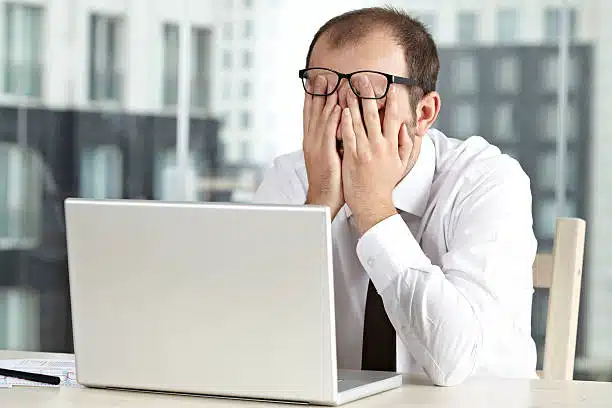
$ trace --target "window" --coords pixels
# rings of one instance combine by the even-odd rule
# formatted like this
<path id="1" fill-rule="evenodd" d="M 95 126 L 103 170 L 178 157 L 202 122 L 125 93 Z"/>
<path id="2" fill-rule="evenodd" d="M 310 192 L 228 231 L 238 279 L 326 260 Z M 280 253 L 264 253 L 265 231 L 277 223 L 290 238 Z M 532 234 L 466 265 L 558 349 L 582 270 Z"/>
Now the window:
<path id="1" fill-rule="evenodd" d="M 553 104 L 543 105 L 540 108 L 540 113 L 539 117 L 541 134 L 539 139 L 552 141 L 556 140 L 557 134 L 557 119 L 558 105 L 554 102 Z M 567 107 L 567 111 L 565 117 L 566 137 L 568 141 L 572 140 L 576 140 L 579 136 L 580 127 L 577 120 L 578 116 L 578 112 L 576 107 L 571 101 Z"/>
<path id="2" fill-rule="evenodd" d="M 121 198 L 123 194 L 123 157 L 121 152 L 117 146 L 111 145 L 93 147 L 82 150 L 80 176 L 80 193 L 82 197 L 95 199 L 114 198 Z"/>
<path id="3" fill-rule="evenodd" d="M 540 74 L 543 90 L 549 92 L 556 92 L 559 85 L 558 77 L 559 65 L 559 59 L 557 54 L 545 56 L 540 60 Z M 569 59 L 567 77 L 569 90 L 573 90 L 577 88 L 578 81 L 579 81 L 581 72 L 580 61 L 575 57 L 570 55 Z"/>
<path id="4" fill-rule="evenodd" d="M 241 157 L 244 162 L 249 162 L 252 158 L 252 149 L 251 142 L 247 140 L 243 140 L 241 143 Z"/>
<path id="5" fill-rule="evenodd" d="M 199 171 L 201 167 L 198 159 L 198 155 L 193 151 L 189 152 L 186 172 L 184 177 L 177 164 L 176 149 L 168 149 L 156 153 L 154 161 L 153 184 L 153 198 L 157 200 L 166 200 L 171 201 L 175 200 L 188 201 L 193 201 L 201 199 L 199 195 L 198 180 Z"/>
<path id="6" fill-rule="evenodd" d="M 232 95 L 232 91 L 231 82 L 229 79 L 225 79 L 223 86 L 223 100 L 228 101 L 231 99 Z"/>
<path id="7" fill-rule="evenodd" d="M 44 172 L 44 164 L 39 154 L 31 149 L 25 149 L 18 145 L 9 143 L 0 143 L 0 250 L 19 249 L 31 249 L 37 247 L 40 237 Z"/>
<path id="8" fill-rule="evenodd" d="M 248 98 L 251 96 L 252 88 L 250 81 L 246 80 L 244 80 L 242 84 L 242 95 L 244 98 Z"/>
<path id="9" fill-rule="evenodd" d="M 502 43 L 509 43 L 518 41 L 519 24 L 518 15 L 518 11 L 514 9 L 503 9 L 498 11 L 497 16 L 498 21 L 497 24 L 497 33 L 498 41 Z"/>
<path id="10" fill-rule="evenodd" d="M 174 106 L 177 104 L 178 92 L 178 74 L 179 52 L 179 28 L 177 24 L 164 24 L 163 29 L 163 104 L 166 106 Z"/>
<path id="11" fill-rule="evenodd" d="M 538 188 L 554 190 L 557 177 L 557 156 L 556 151 L 550 151 L 548 152 L 542 152 L 537 162 L 537 176 Z M 568 150 L 565 160 L 565 179 L 568 192 L 569 191 L 575 191 L 578 181 L 578 166 L 576 153 Z"/>
<path id="12" fill-rule="evenodd" d="M 193 40 L 192 43 L 193 50 L 192 57 L 192 76 L 193 76 L 191 97 L 192 95 L 192 103 L 194 107 L 207 109 L 210 107 L 211 91 L 211 70 L 212 48 L 212 33 L 210 29 L 206 28 L 193 28 L 192 33 Z"/>
<path id="13" fill-rule="evenodd" d="M 233 39 L 233 26 L 231 22 L 225 22 L 223 26 L 223 36 L 224 40 L 229 41 Z"/>
<path id="14" fill-rule="evenodd" d="M 41 97 L 42 79 L 42 19 L 43 11 L 41 7 L 20 4 L 8 3 L 5 6 L 5 31 L 4 46 L 5 52 L 4 91 L 9 94 Z"/>
<path id="15" fill-rule="evenodd" d="M 243 0 L 243 4 L 245 9 L 249 9 L 253 7 L 253 1 L 251 0 Z"/>
<path id="16" fill-rule="evenodd" d="M 452 116 L 452 125 L 457 137 L 463 139 L 477 134 L 478 130 L 478 112 L 476 108 L 473 104 L 464 102 L 458 104 L 453 107 Z"/>
<path id="17" fill-rule="evenodd" d="M 223 112 L 225 113 L 221 114 L 221 124 L 223 128 L 226 128 L 231 127 L 231 122 L 232 116 L 230 112 Z"/>
<path id="18" fill-rule="evenodd" d="M 248 50 L 244 50 L 243 53 L 243 68 L 247 69 L 251 67 L 252 65 L 252 52 Z"/>
<path id="19" fill-rule="evenodd" d="M 496 89 L 501 92 L 508 93 L 518 93 L 519 89 L 519 73 L 518 60 L 513 56 L 506 56 L 500 58 L 496 61 L 495 78 Z"/>
<path id="20" fill-rule="evenodd" d="M 535 224 L 537 235 L 550 239 L 554 237 L 556 221 L 556 217 L 576 217 L 576 202 L 567 198 L 564 208 L 558 209 L 555 200 L 551 199 L 543 199 L 536 204 L 535 215 Z"/>
<path id="21" fill-rule="evenodd" d="M 243 34 L 244 38 L 251 38 L 253 34 L 253 21 L 251 20 L 246 20 L 244 23 L 244 30 Z"/>
<path id="22" fill-rule="evenodd" d="M 561 9 L 549 7 L 545 9 L 544 19 L 545 18 L 544 30 L 545 28 L 544 36 L 544 40 L 550 42 L 558 42 L 561 30 Z M 569 9 L 569 35 L 570 41 L 576 37 L 576 31 L 577 13 L 575 9 Z"/>
<path id="23" fill-rule="evenodd" d="M 453 83 L 452 85 L 456 93 L 475 93 L 477 90 L 477 76 L 478 78 L 477 66 L 475 58 L 471 56 L 463 56 L 452 61 L 451 70 L 452 68 L 452 77 Z"/>
<path id="24" fill-rule="evenodd" d="M 493 131 L 494 133 L 493 137 L 497 140 L 502 141 L 515 141 L 516 136 L 514 128 L 515 121 L 514 118 L 514 106 L 510 103 L 502 103 L 495 107 L 493 121 Z"/>
<path id="25" fill-rule="evenodd" d="M 251 124 L 251 116 L 249 112 L 248 111 L 244 111 L 241 115 L 241 128 L 245 130 L 249 129 L 249 128 Z"/>
<path id="26" fill-rule="evenodd" d="M 122 75 L 121 70 L 122 58 L 121 47 L 122 25 L 120 17 L 92 14 L 90 21 L 90 98 L 93 101 L 118 101 L 121 99 L 122 87 Z"/>
<path id="27" fill-rule="evenodd" d="M 223 68 L 227 69 L 231 69 L 232 67 L 232 56 L 231 51 L 227 50 L 224 50 L 223 53 Z"/>
<path id="28" fill-rule="evenodd" d="M 467 44 L 471 44 L 477 42 L 477 33 L 478 31 L 477 22 L 478 24 L 476 12 L 461 12 L 458 16 L 458 39 L 459 43 Z"/>

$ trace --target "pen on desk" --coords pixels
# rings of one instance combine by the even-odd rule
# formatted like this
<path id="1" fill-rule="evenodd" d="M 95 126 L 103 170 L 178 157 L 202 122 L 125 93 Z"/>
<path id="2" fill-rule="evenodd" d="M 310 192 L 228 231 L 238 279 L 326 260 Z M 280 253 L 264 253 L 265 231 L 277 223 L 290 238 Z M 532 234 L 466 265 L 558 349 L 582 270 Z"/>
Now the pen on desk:
<path id="1" fill-rule="evenodd" d="M 56 376 L 52 376 L 48 375 L 33 373 L 8 369 L 0 368 L 0 375 L 8 377 L 16 378 L 31 381 L 54 385 L 60 385 L 60 378 Z"/>

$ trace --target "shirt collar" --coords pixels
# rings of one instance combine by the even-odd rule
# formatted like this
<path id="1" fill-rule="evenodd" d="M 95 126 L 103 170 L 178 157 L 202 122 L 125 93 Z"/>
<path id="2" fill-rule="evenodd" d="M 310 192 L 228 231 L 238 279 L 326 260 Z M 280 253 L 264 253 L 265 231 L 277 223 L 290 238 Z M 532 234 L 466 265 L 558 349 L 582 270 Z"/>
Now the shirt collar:
<path id="1" fill-rule="evenodd" d="M 428 201 L 430 191 L 434 176 L 436 164 L 436 156 L 434 143 L 426 133 L 422 140 L 421 150 L 415 164 L 408 174 L 400 181 L 393 191 L 392 196 L 394 206 L 399 210 L 410 213 L 419 217 L 423 217 Z M 351 216 L 352 212 L 346 203 L 344 209 L 347 218 Z"/>

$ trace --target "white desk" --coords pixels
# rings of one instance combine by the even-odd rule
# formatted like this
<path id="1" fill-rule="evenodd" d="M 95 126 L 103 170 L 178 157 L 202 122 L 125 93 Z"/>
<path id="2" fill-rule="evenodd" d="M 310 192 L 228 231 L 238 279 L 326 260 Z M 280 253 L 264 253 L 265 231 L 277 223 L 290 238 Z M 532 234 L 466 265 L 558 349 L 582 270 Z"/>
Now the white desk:
<path id="1" fill-rule="evenodd" d="M 472 408 L 477 407 L 490 408 L 523 407 L 528 408 L 593 407 L 612 408 L 612 383 L 605 383 L 569 381 L 472 379 L 459 386 L 446 388 L 432 386 L 423 381 L 411 380 L 407 378 L 403 387 L 345 405 L 354 408 L 384 407 L 388 408 L 417 406 L 423 408 Z M 14 408 L 150 408 L 154 407 L 191 408 L 264 407 L 280 408 L 292 405 L 185 396 L 177 396 L 147 393 L 86 389 L 58 388 L 14 388 L 0 390 L 0 407 Z M 65 358 L 67 355 L 0 351 L 0 359 L 21 358 Z"/>

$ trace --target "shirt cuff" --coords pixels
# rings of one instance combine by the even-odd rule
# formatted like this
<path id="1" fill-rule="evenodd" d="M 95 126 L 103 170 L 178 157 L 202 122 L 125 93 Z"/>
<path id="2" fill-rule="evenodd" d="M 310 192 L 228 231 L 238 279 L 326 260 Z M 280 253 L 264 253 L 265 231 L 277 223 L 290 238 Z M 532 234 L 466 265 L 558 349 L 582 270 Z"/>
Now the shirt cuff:
<path id="1" fill-rule="evenodd" d="M 397 214 L 387 218 L 366 231 L 358 241 L 356 251 L 361 264 L 369 275 L 378 292 L 383 292 L 399 274 L 408 269 L 420 269 L 427 268 L 431 263 L 408 228 L 401 216 Z"/>

